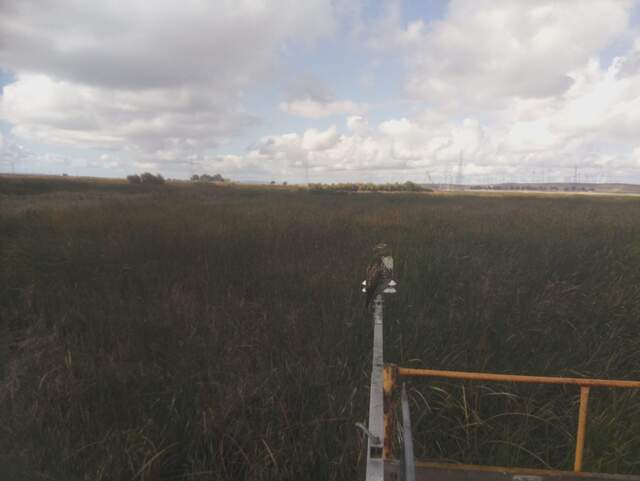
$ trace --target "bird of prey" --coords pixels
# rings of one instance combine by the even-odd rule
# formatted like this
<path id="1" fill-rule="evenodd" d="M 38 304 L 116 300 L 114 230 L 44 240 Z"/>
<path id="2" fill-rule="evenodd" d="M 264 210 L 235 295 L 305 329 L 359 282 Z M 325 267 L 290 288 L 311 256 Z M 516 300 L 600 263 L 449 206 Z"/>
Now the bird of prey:
<path id="1" fill-rule="evenodd" d="M 371 305 L 377 294 L 383 292 L 389 282 L 392 281 L 393 269 L 393 259 L 391 255 L 391 250 L 386 243 L 380 243 L 375 246 L 373 252 L 373 258 L 368 267 L 366 273 L 366 280 L 363 282 L 364 286 L 363 290 L 366 294 L 366 308 L 370 309 Z"/>

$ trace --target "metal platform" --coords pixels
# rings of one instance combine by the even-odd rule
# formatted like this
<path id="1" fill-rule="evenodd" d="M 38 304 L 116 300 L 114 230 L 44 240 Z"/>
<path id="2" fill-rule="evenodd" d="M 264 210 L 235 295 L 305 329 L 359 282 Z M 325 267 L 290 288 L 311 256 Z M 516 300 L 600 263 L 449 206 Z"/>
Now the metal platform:
<path id="1" fill-rule="evenodd" d="M 383 348 L 383 318 L 384 294 L 395 293 L 396 282 L 391 279 L 386 279 L 388 289 L 382 286 L 372 305 L 374 334 L 369 416 L 368 428 L 359 424 L 368 437 L 367 452 L 366 481 L 585 481 L 640 481 L 640 475 L 626 475 L 582 472 L 590 389 L 599 387 L 640 389 L 640 381 L 534 376 L 406 368 L 384 363 Z M 568 471 L 436 463 L 419 461 L 414 458 L 411 418 L 405 383 L 409 379 L 414 377 L 443 378 L 473 381 L 566 385 L 579 387 L 580 399 L 574 457 L 574 471 Z M 391 441 L 394 437 L 400 439 L 401 454 L 396 457 Z M 400 418 L 395 420 L 399 410 Z"/>
<path id="2" fill-rule="evenodd" d="M 640 476 L 564 471 L 518 468 L 511 468 L 473 465 L 462 465 L 424 462 L 417 461 L 415 468 L 415 481 L 422 481 L 636 481 L 640 480 Z M 393 460 L 385 460 L 385 480 L 396 481 L 403 481 L 404 467 L 401 462 Z"/>

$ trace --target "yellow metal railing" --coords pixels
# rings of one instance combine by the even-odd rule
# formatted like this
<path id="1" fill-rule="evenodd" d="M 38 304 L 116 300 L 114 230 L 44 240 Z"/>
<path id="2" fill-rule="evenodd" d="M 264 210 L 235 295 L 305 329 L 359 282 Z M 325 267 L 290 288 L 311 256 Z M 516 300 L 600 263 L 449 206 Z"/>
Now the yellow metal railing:
<path id="1" fill-rule="evenodd" d="M 385 408 L 384 420 L 385 434 L 384 456 L 387 460 L 392 456 L 390 440 L 392 436 L 393 417 L 392 394 L 399 377 L 431 377 L 479 381 L 502 382 L 510 382 L 538 384 L 575 385 L 580 387 L 580 399 L 574 465 L 574 472 L 581 472 L 583 463 L 583 457 L 588 409 L 589 392 L 591 387 L 640 388 L 640 381 L 578 378 L 516 375 L 455 371 L 407 368 L 386 364 L 384 370 L 384 386 Z"/>

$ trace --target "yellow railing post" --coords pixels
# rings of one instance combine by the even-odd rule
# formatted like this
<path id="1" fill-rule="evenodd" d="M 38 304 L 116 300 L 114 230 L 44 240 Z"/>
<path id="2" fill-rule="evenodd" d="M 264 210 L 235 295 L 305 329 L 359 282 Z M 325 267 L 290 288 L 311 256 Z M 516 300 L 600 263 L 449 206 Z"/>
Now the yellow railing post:
<path id="1" fill-rule="evenodd" d="M 394 397 L 394 392 L 397 374 L 397 366 L 389 364 L 384 366 L 383 377 L 384 409 L 384 440 L 383 459 L 391 459 L 393 456 L 393 439 L 394 415 L 395 402 Z"/>
<path id="2" fill-rule="evenodd" d="M 584 447 L 586 432 L 586 424 L 588 409 L 589 392 L 590 390 L 589 386 L 580 386 L 580 398 L 578 422 L 575 456 L 574 471 L 579 473 L 582 469 Z"/>

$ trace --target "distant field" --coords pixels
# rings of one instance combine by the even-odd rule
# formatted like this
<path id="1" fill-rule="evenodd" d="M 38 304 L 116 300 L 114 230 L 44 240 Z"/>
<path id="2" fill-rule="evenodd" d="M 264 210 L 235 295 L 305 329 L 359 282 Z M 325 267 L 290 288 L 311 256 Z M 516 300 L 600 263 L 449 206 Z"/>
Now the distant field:
<path id="1" fill-rule="evenodd" d="M 185 480 L 224 479 L 269 480 L 354 480 L 364 475 L 364 440 L 353 424 L 367 418 L 372 329 L 358 288 L 373 245 L 383 239 L 394 248 L 399 292 L 386 309 L 385 357 L 406 366 L 530 374 L 640 379 L 640 200 L 635 197 L 413 194 L 344 194 L 287 189 L 181 184 L 148 187 L 112 182 L 0 177 L 0 475 L 1 480 Z M 578 389 L 422 380 L 409 384 L 418 458 L 482 464 L 572 469 Z M 640 474 L 640 392 L 592 389 L 584 470 Z"/>

